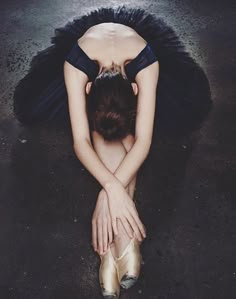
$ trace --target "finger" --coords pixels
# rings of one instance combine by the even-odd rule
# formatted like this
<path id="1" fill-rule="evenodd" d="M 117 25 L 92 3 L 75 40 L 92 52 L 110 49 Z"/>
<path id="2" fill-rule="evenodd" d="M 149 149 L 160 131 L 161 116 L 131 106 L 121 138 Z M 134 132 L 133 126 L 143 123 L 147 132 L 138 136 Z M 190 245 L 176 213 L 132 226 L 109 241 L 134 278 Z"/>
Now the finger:
<path id="1" fill-rule="evenodd" d="M 132 209 L 131 207 L 130 212 L 138 227 L 144 238 L 146 237 L 145 227 L 144 226 L 140 219 L 137 211 L 135 207 L 133 208 Z"/>
<path id="2" fill-rule="evenodd" d="M 141 221 L 139 217 L 140 216 L 134 215 L 137 217 L 134 218 L 142 234 L 143 238 L 146 238 L 146 231 L 145 227 Z"/>
<path id="3" fill-rule="evenodd" d="M 111 220 L 108 220 L 108 230 L 109 244 L 111 244 L 113 239 L 112 227 Z"/>
<path id="4" fill-rule="evenodd" d="M 133 218 L 131 214 L 129 214 L 128 219 L 129 222 L 135 234 L 139 241 L 142 241 L 142 237 L 141 233 L 138 228 L 137 223 L 136 223 L 134 218 Z"/>
<path id="5" fill-rule="evenodd" d="M 107 230 L 108 230 L 107 220 L 103 220 L 103 251 L 105 252 L 107 249 L 107 244 L 108 234 Z"/>
<path id="6" fill-rule="evenodd" d="M 121 221 L 129 237 L 132 238 L 133 236 L 133 230 L 132 230 L 130 225 L 126 218 L 124 216 L 123 218 L 122 216 Z"/>
<path id="7" fill-rule="evenodd" d="M 118 233 L 117 223 L 116 218 L 113 218 L 112 223 L 112 227 L 115 235 L 119 234 Z"/>
<path id="8" fill-rule="evenodd" d="M 99 253 L 102 254 L 103 252 L 103 238 L 102 227 L 102 223 L 99 222 L 98 225 L 98 243 Z"/>
<path id="9" fill-rule="evenodd" d="M 93 246 L 95 251 L 97 251 L 97 228 L 96 221 L 92 221 L 92 240 Z"/>

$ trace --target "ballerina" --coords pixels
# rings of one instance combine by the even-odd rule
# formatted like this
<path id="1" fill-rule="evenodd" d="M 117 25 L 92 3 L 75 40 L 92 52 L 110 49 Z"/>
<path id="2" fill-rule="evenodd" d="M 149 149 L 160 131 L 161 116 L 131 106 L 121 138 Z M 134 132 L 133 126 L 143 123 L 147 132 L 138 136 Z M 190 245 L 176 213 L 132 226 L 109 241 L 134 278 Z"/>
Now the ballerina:
<path id="1" fill-rule="evenodd" d="M 140 8 L 129 8 L 124 5 L 117 8 L 101 8 L 93 11 L 56 30 L 56 35 L 52 40 L 54 45 L 39 53 L 33 59 L 29 73 L 19 82 L 14 95 L 14 111 L 19 121 L 26 125 L 30 125 L 53 121 L 70 121 L 72 131 L 74 152 L 83 165 L 96 179 L 102 187 L 98 195 L 92 219 L 92 245 L 101 258 L 99 277 L 102 293 L 105 298 L 119 298 L 120 286 L 127 289 L 134 285 L 139 277 L 142 258 L 140 246 L 146 235 L 146 229 L 140 218 L 133 199 L 138 171 L 148 155 L 153 138 L 157 138 L 154 129 L 161 135 L 183 135 L 199 129 L 210 110 L 212 104 L 208 81 L 202 69 L 185 50 L 174 31 L 162 20 Z"/>

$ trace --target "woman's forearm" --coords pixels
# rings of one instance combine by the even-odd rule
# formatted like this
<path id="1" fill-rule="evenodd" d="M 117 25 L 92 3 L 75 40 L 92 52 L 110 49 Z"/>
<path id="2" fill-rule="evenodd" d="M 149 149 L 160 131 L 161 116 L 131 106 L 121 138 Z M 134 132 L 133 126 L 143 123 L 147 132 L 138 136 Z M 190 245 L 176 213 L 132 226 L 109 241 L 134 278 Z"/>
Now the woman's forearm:
<path id="1" fill-rule="evenodd" d="M 119 180 L 121 184 L 125 187 L 128 185 L 135 175 L 147 157 L 148 154 L 150 149 L 151 143 L 146 140 L 145 142 L 142 141 L 137 139 L 129 152 L 128 152 L 123 160 L 119 166 L 114 173 L 114 176 Z"/>
<path id="2" fill-rule="evenodd" d="M 95 178 L 99 182 L 103 189 L 109 193 L 112 192 L 113 188 L 112 186 L 117 183 L 123 185 L 124 188 L 126 188 L 146 158 L 150 147 L 148 143 L 144 144 L 136 140 L 132 147 L 118 167 L 114 173 L 109 170 L 100 159 L 90 142 L 86 138 L 75 145 L 74 146 L 74 150 L 77 157 L 84 166 Z"/>
<path id="3" fill-rule="evenodd" d="M 90 142 L 88 140 L 84 139 L 84 140 L 79 142 L 78 144 L 74 145 L 74 150 L 77 157 L 80 161 L 85 167 L 95 178 L 101 185 L 106 191 L 110 186 L 116 183 L 120 183 L 119 181 L 114 175 L 103 163 L 98 156 Z"/>

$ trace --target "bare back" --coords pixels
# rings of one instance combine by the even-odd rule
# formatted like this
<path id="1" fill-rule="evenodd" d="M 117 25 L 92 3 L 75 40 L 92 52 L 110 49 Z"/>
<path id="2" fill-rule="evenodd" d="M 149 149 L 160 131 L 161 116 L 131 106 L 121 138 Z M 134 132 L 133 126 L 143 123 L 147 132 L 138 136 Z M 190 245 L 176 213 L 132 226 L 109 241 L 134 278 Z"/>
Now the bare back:
<path id="1" fill-rule="evenodd" d="M 96 60 L 99 64 L 100 68 L 103 66 L 110 66 L 113 61 L 124 69 L 124 65 L 137 56 L 140 51 L 146 46 L 147 42 L 133 29 L 125 25 L 117 23 L 110 22 L 108 23 L 101 23 L 90 27 L 78 41 L 79 46 L 81 47 L 92 60 Z"/>

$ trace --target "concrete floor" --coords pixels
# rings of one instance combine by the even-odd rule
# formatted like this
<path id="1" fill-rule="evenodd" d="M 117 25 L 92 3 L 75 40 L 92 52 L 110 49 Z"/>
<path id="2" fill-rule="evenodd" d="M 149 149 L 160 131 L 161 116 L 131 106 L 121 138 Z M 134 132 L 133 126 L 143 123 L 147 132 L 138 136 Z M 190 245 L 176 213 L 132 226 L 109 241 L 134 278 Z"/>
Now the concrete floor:
<path id="1" fill-rule="evenodd" d="M 132 1 L 118 2 L 134 6 L 139 5 L 165 18 L 168 23 L 174 27 L 189 50 L 206 72 L 210 82 L 214 107 L 203 127 L 190 141 L 155 142 L 147 159 L 141 167 L 138 178 L 136 195 L 137 205 L 141 217 L 147 228 L 148 237 L 142 246 L 144 262 L 139 282 L 131 289 L 121 293 L 121 298 L 170 299 L 236 299 L 236 260 L 235 256 L 236 220 L 235 209 L 236 135 L 235 72 L 235 15 L 232 4 L 226 1 L 169 0 L 149 1 Z M 95 254 L 91 246 L 91 217 L 100 186 L 80 163 L 73 152 L 71 135 L 68 129 L 42 127 L 38 129 L 24 128 L 14 118 L 12 111 L 12 97 L 15 85 L 27 72 L 31 58 L 40 50 L 50 45 L 50 38 L 54 33 L 54 28 L 61 26 L 74 17 L 99 6 L 117 5 L 118 1 L 67 1 L 57 0 L 25 1 L 9 0 L 0 4 L 1 30 L 0 64 L 2 71 L 0 90 L 1 97 L 0 104 L 1 117 L 0 178 L 1 183 L 0 216 L 0 298 L 29 299 L 65 299 L 102 298 L 98 282 L 99 257 Z"/>

